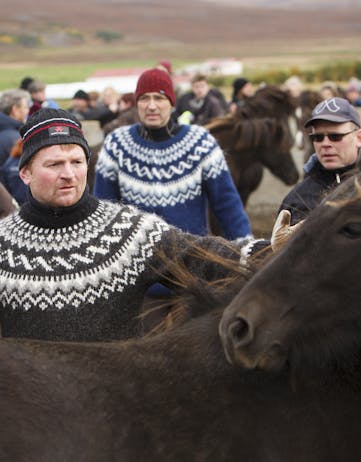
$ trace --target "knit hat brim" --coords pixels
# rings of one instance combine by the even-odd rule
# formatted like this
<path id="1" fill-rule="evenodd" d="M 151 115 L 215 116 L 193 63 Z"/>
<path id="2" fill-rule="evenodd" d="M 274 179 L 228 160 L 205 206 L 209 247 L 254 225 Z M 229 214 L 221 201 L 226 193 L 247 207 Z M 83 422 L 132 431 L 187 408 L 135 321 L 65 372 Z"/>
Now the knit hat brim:
<path id="1" fill-rule="evenodd" d="M 91 154 L 89 146 L 82 131 L 80 122 L 71 114 L 66 111 L 59 109 L 53 109 L 45 108 L 34 113 L 20 130 L 23 142 L 23 149 L 19 164 L 19 170 L 41 149 L 52 145 L 71 144 L 76 144 L 82 147 L 88 161 Z"/>

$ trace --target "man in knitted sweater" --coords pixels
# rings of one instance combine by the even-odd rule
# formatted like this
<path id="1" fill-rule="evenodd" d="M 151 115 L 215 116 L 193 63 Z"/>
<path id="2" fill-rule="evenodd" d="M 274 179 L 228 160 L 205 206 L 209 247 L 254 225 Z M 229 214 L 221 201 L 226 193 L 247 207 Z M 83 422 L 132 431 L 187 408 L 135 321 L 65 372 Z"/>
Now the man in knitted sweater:
<path id="1" fill-rule="evenodd" d="M 60 109 L 41 109 L 30 117 L 21 130 L 23 148 L 19 168 L 21 178 L 29 187 L 29 198 L 18 211 L 0 221 L 0 323 L 2 336 L 6 336 L 69 341 L 102 341 L 140 336 L 143 328 L 137 317 L 146 289 L 158 281 L 169 285 L 167 262 L 180 258 L 194 275 L 210 280 L 226 276 L 227 270 L 217 263 L 194 256 L 193 250 L 195 245 L 237 262 L 239 258 L 238 248 L 219 237 L 197 237 L 181 232 L 155 215 L 142 212 L 132 206 L 102 201 L 90 195 L 87 189 L 87 168 L 90 152 L 79 122 L 74 116 Z"/>
<path id="2" fill-rule="evenodd" d="M 144 72 L 139 78 L 135 94 L 140 123 L 116 129 L 107 136 L 100 153 L 96 168 L 94 195 L 98 198 L 132 204 L 145 211 L 155 213 L 167 222 L 185 231 L 198 235 L 208 235 L 208 206 L 210 206 L 222 229 L 224 237 L 232 240 L 251 234 L 250 223 L 232 179 L 222 151 L 216 141 L 203 127 L 195 125 L 178 125 L 173 122 L 171 116 L 176 100 L 172 83 L 169 74 L 159 69 L 151 69 Z"/>

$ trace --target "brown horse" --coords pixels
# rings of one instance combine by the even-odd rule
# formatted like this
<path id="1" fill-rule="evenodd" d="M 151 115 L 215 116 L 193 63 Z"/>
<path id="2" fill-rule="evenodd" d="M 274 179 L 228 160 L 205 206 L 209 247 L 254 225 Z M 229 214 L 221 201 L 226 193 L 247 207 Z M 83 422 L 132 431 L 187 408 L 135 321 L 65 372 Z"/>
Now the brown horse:
<path id="1" fill-rule="evenodd" d="M 359 330 L 361 319 L 359 307 L 359 297 L 361 293 L 359 262 L 361 255 L 361 174 L 357 174 L 347 180 L 326 197 L 320 206 L 315 209 L 280 253 L 256 275 L 225 311 L 221 327 L 222 338 L 225 345 L 227 356 L 232 362 L 240 362 L 251 367 L 282 367 L 286 359 L 291 365 L 294 359 L 300 360 L 302 353 L 307 361 L 319 360 L 324 365 L 337 360 L 338 353 L 342 357 L 342 349 L 355 355 L 361 345 Z M 306 358 L 311 351 L 312 357 Z"/>
<path id="2" fill-rule="evenodd" d="M 187 287 L 187 297 L 179 298 L 179 310 L 193 308 L 190 316 L 198 318 L 187 322 L 181 321 L 181 327 L 148 338 L 103 344 L 62 343 L 4 338 L 0 340 L 0 462 L 134 462 L 138 461 L 161 462 L 208 461 L 227 462 L 238 461 L 238 423 L 230 425 L 234 406 L 243 413 L 238 390 L 239 375 L 226 363 L 218 335 L 219 312 L 214 308 L 230 301 L 249 274 L 232 261 L 218 261 L 231 269 L 229 278 L 208 284 L 193 277 L 182 265 L 173 263 L 172 274 L 178 284 Z M 212 309 L 212 313 L 204 316 L 198 315 Z M 197 301 L 192 308 L 192 300 Z"/>
<path id="3" fill-rule="evenodd" d="M 360 459 L 361 373 L 361 313 L 360 309 L 361 287 L 360 283 L 361 235 L 361 175 L 359 174 L 335 189 L 310 216 L 288 243 L 244 288 L 224 312 L 220 326 L 220 333 L 228 361 L 233 365 L 252 370 L 251 374 L 258 378 L 257 387 L 274 381 L 276 375 L 280 380 L 273 398 L 278 402 L 278 413 L 274 414 L 275 406 L 269 393 L 264 396 L 262 426 L 267 422 L 272 428 L 288 420 L 290 426 L 286 431 L 290 437 L 287 444 L 278 436 L 272 444 L 278 446 L 279 454 L 286 453 L 290 457 L 253 457 L 258 461 L 275 460 L 356 461 Z M 269 437 L 266 428 L 258 427 L 251 436 L 262 443 Z M 299 453 L 290 455 L 290 446 L 300 443 Z M 303 401 L 305 411 L 297 412 L 294 405 Z M 295 426 L 299 426 L 299 435 L 294 432 Z"/>
<path id="4" fill-rule="evenodd" d="M 346 182 L 312 214 L 285 247 L 253 277 L 225 311 L 220 324 L 221 311 L 216 310 L 192 320 L 175 329 L 150 338 L 105 344 L 85 344 L 41 342 L 28 340 L 0 339 L 0 461 L 5 462 L 71 462 L 132 462 L 146 460 L 150 462 L 290 462 L 360 462 L 359 433 L 361 413 L 361 389 L 360 285 L 361 193 L 354 183 Z M 200 281 L 192 281 L 197 309 L 207 311 L 210 305 L 227 304 L 243 281 L 235 279 L 224 291 L 222 281 L 208 285 Z M 218 326 L 228 361 L 224 357 Z"/>
<path id="5" fill-rule="evenodd" d="M 226 158 L 236 186 L 245 205 L 251 193 L 256 190 L 261 181 L 264 167 L 268 168 L 272 173 L 286 184 L 291 185 L 296 183 L 298 179 L 298 172 L 291 153 L 291 149 L 294 143 L 288 120 L 294 113 L 293 102 L 288 93 L 274 86 L 266 86 L 256 92 L 254 96 L 246 99 L 243 105 L 239 107 L 236 114 L 215 119 L 206 127 L 216 139 L 226 154 Z"/>
<path id="6" fill-rule="evenodd" d="M 304 125 L 307 120 L 311 118 L 312 111 L 321 100 L 322 99 L 319 92 L 311 90 L 304 90 L 296 100 L 295 98 L 295 104 L 296 108 L 295 113 L 295 118 L 297 126 L 298 133 L 300 134 L 299 147 L 303 150 L 304 156 L 304 162 L 306 162 L 314 151 L 313 145 L 308 135 L 310 129 L 305 129 Z"/>
<path id="7" fill-rule="evenodd" d="M 0 219 L 4 218 L 8 215 L 12 213 L 16 210 L 16 206 L 13 198 L 2 183 L 0 183 Z"/>

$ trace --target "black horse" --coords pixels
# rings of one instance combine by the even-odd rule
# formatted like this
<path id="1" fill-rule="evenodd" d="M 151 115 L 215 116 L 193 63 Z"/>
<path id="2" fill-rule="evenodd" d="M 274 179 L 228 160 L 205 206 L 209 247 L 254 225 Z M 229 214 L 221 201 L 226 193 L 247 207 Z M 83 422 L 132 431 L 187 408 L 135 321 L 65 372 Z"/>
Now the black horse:
<path id="1" fill-rule="evenodd" d="M 246 204 L 251 193 L 256 190 L 262 179 L 264 168 L 268 168 L 273 174 L 287 185 L 292 185 L 297 182 L 299 175 L 291 153 L 294 141 L 289 124 L 289 118 L 294 115 L 293 101 L 287 93 L 274 86 L 267 86 L 257 91 L 254 96 L 246 99 L 242 107 L 238 108 L 237 114 L 229 115 L 215 119 L 205 126 L 216 139 L 226 154 L 226 159 L 236 186 L 244 204 Z"/>
<path id="2" fill-rule="evenodd" d="M 168 462 L 255 462 L 358 462 L 360 458 L 361 378 L 360 349 L 361 345 L 359 303 L 360 295 L 359 272 L 361 228 L 361 196 L 360 187 L 346 181 L 331 198 L 312 214 L 281 252 L 256 273 L 226 309 L 219 325 L 222 312 L 216 306 L 228 303 L 244 280 L 236 278 L 226 286 L 220 281 L 207 285 L 194 280 L 192 284 L 199 312 L 209 310 L 211 303 L 215 309 L 174 329 L 150 338 L 105 344 L 77 344 L 8 339 L 0 339 L 0 461 L 5 462 L 62 462 L 66 461 L 93 462 L 133 461 Z M 224 356 L 221 339 L 229 361 Z"/>
<path id="3" fill-rule="evenodd" d="M 251 280 L 224 312 L 220 326 L 220 333 L 228 361 L 233 365 L 251 370 L 250 374 L 258 378 L 257 387 L 271 385 L 278 376 L 279 380 L 272 403 L 272 395 L 267 392 L 264 397 L 264 415 L 260 419 L 270 425 L 273 434 L 273 424 L 290 437 L 287 445 L 277 436 L 273 442 L 279 451 L 274 459 L 261 456 L 256 451 L 254 460 L 263 461 L 273 460 L 356 461 L 360 459 L 361 375 L 361 314 L 360 307 L 361 287 L 360 283 L 361 233 L 361 175 L 359 174 L 339 187 L 316 209 L 284 248 L 261 270 Z M 258 428 L 252 437 L 272 445 L 267 430 Z M 291 445 L 300 444 L 299 452 L 292 451 Z M 304 408 L 301 412 L 298 407 L 303 401 Z M 284 426 L 288 420 L 289 428 Z"/>

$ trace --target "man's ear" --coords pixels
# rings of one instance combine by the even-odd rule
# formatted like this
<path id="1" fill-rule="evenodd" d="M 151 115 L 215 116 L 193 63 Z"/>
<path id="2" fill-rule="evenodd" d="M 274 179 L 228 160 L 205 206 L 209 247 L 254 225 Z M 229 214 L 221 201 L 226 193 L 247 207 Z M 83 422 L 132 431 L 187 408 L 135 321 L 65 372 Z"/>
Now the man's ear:
<path id="1" fill-rule="evenodd" d="M 30 183 L 31 177 L 31 171 L 28 165 L 24 165 L 19 172 L 19 175 L 23 182 L 27 185 L 31 184 Z"/>

